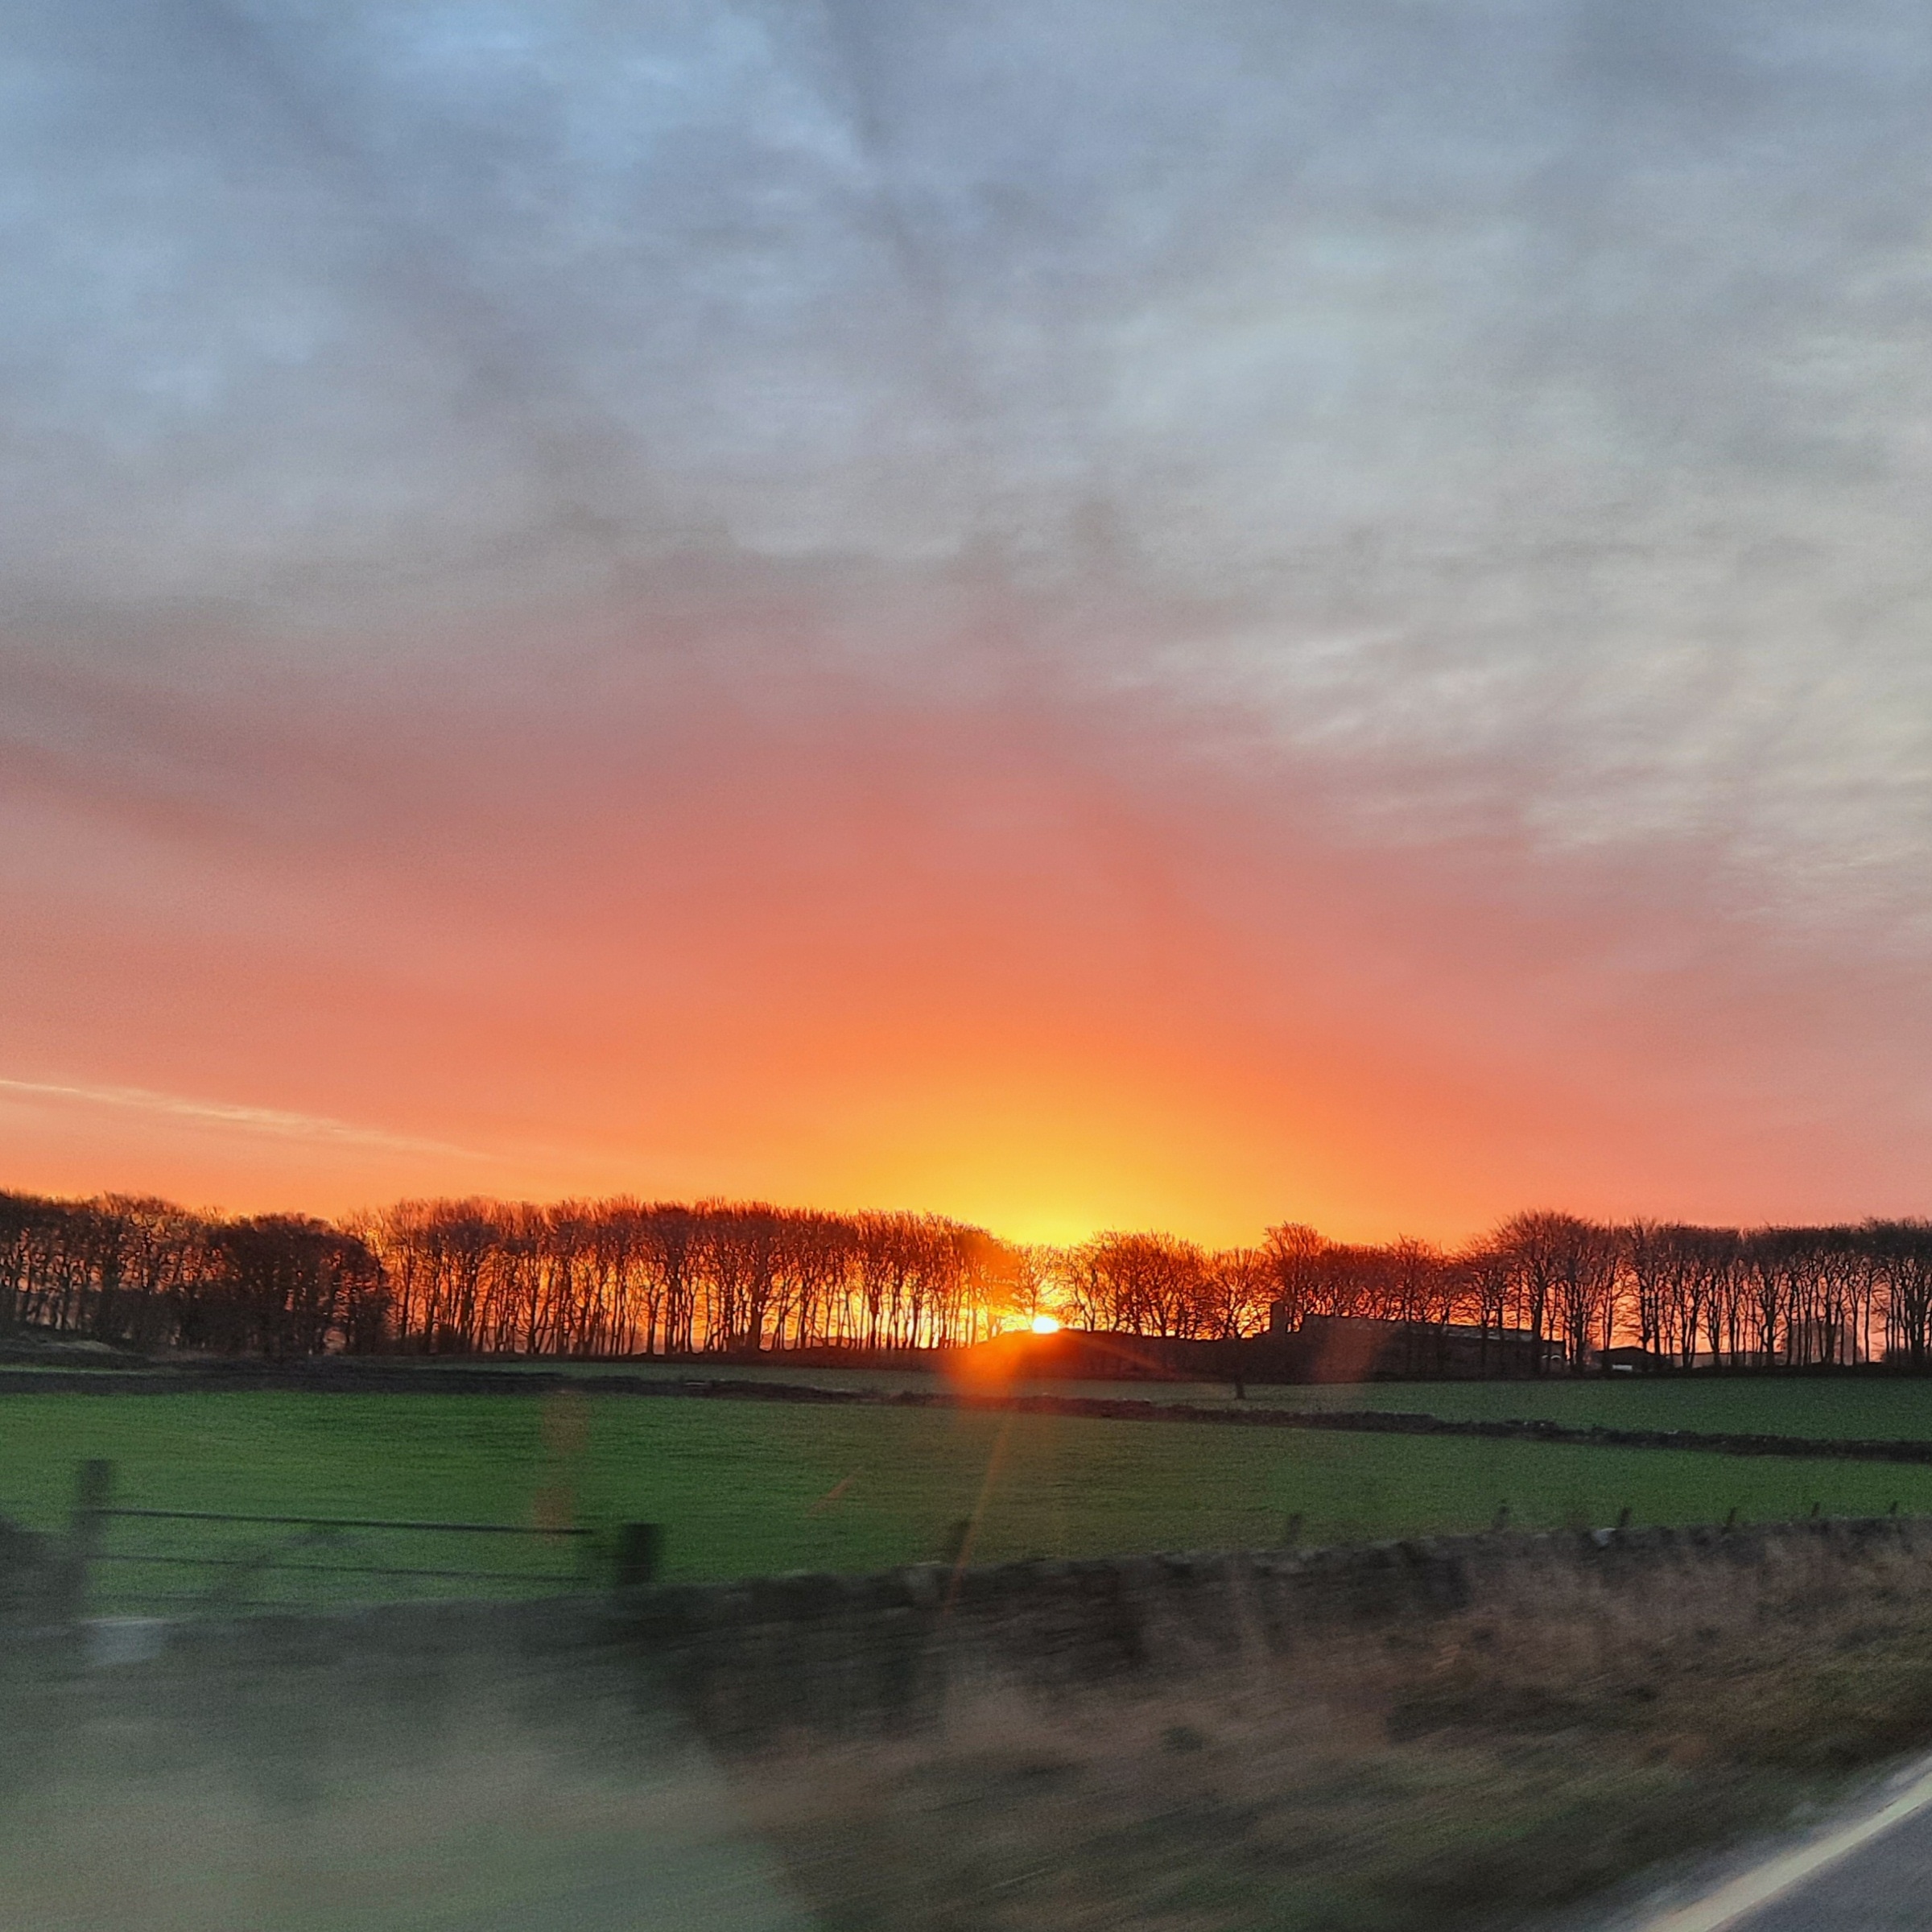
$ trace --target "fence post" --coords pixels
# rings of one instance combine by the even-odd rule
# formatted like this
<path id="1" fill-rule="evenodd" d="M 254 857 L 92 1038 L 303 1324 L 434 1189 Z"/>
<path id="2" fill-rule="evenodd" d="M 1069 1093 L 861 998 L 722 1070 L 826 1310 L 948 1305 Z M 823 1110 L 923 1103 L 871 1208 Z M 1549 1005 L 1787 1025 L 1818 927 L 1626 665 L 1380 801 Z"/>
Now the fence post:
<path id="1" fill-rule="evenodd" d="M 630 1522 L 620 1525 L 617 1541 L 614 1582 L 620 1592 L 647 1588 L 654 1579 L 661 1559 L 663 1544 L 663 1526 L 654 1522 Z"/>
<path id="2" fill-rule="evenodd" d="M 106 1459 L 93 1459 L 79 1464 L 68 1534 L 63 1609 L 68 1620 L 77 1620 L 85 1616 L 88 1604 L 90 1567 L 99 1554 L 113 1490 L 114 1464 Z"/>

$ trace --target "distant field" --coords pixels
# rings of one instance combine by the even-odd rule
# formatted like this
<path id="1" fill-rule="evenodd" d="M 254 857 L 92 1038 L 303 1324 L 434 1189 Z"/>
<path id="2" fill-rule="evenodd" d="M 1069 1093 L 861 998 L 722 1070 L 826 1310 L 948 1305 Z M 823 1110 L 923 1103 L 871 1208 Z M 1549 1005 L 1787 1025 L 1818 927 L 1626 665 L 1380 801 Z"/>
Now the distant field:
<path id="1" fill-rule="evenodd" d="M 1302 1409 L 1420 1411 L 1455 1419 L 1545 1418 L 1575 1425 L 1788 1435 L 1823 1439 L 1932 1439 L 1932 1379 L 1699 1377 L 1552 1378 L 1547 1381 L 1422 1382 L 1252 1387 L 1247 1398 L 1254 1404 Z M 937 1376 L 917 1373 L 720 1364 L 555 1361 L 490 1364 L 600 1376 L 617 1373 L 674 1379 L 700 1377 L 787 1382 L 831 1389 L 937 1389 L 946 1386 Z M 1220 1406 L 1234 1400 L 1228 1384 L 1041 1381 L 1014 1385 L 1013 1393 Z"/>
<path id="2" fill-rule="evenodd" d="M 197 1394 L 0 1397 L 0 1512 L 42 1528 L 63 1521 L 78 1459 L 103 1455 L 117 1463 L 119 1501 L 150 1507 L 529 1523 L 546 1493 L 570 1492 L 580 1520 L 597 1525 L 647 1519 L 666 1525 L 669 1575 L 692 1580 L 799 1569 L 865 1571 L 940 1556 L 951 1525 L 980 1511 L 974 1558 L 1273 1545 L 1298 1512 L 1306 1541 L 1339 1541 L 1486 1527 L 1503 1501 L 1520 1526 L 1610 1523 L 1628 1505 L 1637 1523 L 1791 1518 L 1818 1505 L 1827 1514 L 1932 1513 L 1932 1468 L 1444 1439 L 1423 1439 L 927 1410 L 849 1410 L 670 1398 L 576 1402 L 564 1422 L 546 1397 Z M 220 1533 L 192 1525 L 121 1525 L 116 1547 L 243 1553 L 286 1532 Z M 569 1561 L 568 1550 L 503 1540 L 457 1559 L 549 1570 Z M 432 1567 L 456 1556 L 442 1538 L 403 1537 L 382 1541 L 380 1561 Z M 316 1579 L 309 1594 L 447 1594 L 477 1587 L 444 1583 L 341 1583 Z M 194 1573 L 119 1567 L 118 1601 L 196 1582 Z"/>
<path id="3" fill-rule="evenodd" d="M 1296 1407 L 1420 1411 L 1455 1419 L 1545 1418 L 1573 1425 L 1794 1435 L 1822 1439 L 1932 1439 L 1932 1381 L 1911 1379 L 1631 1378 L 1522 1381 L 1416 1383 L 1255 1389 L 1250 1398 Z"/>

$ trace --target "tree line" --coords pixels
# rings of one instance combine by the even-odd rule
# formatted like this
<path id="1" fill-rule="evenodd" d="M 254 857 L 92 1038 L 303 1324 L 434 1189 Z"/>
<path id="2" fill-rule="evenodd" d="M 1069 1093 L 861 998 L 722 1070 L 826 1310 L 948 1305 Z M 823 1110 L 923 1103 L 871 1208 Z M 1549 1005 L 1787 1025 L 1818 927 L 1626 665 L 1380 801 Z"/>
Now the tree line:
<path id="1" fill-rule="evenodd" d="M 607 1355 L 778 1350 L 840 1344 L 877 1350 L 968 1345 L 989 1334 L 1005 1299 L 1011 1252 L 983 1229 L 931 1214 L 878 1212 L 840 1215 L 741 1203 L 662 1203 L 623 1199 L 542 1206 L 477 1199 L 406 1202 L 353 1224 L 387 1284 L 386 1322 L 398 1346 L 436 1351 Z"/>
<path id="2" fill-rule="evenodd" d="M 120 1344 L 281 1357 L 336 1352 L 616 1356 L 779 1351 L 831 1346 L 881 1350 L 964 1346 L 1043 1312 L 1078 1327 L 1183 1340 L 1250 1337 L 1312 1318 L 1352 1318 L 1548 1339 L 1578 1368 L 1620 1343 L 1677 1367 L 1837 1364 L 1888 1359 L 1924 1369 L 1932 1355 L 1932 1221 L 1736 1229 L 1637 1220 L 1608 1224 L 1554 1212 L 1519 1214 L 1459 1249 L 1410 1239 L 1370 1245 L 1336 1242 L 1298 1223 L 1275 1226 L 1257 1245 L 1215 1250 L 1162 1232 L 1109 1231 L 1067 1247 L 1015 1245 L 974 1226 L 929 1213 L 834 1214 L 745 1202 L 647 1203 L 626 1198 L 539 1205 L 480 1199 L 410 1201 L 336 1222 L 286 1213 L 225 1218 L 143 1196 L 66 1199 L 0 1191 L 0 1323 Z"/>
<path id="3" fill-rule="evenodd" d="M 160 1346 L 277 1357 L 379 1348 L 387 1340 L 383 1272 L 378 1258 L 356 1233 L 311 1217 L 277 1214 L 232 1219 L 192 1212 L 159 1199 L 113 1195 L 72 1200 L 0 1192 L 0 1323 L 149 1349 Z"/>
<path id="4" fill-rule="evenodd" d="M 1329 1242 L 1306 1226 L 1271 1229 L 1268 1245 L 1282 1318 L 1291 1325 L 1308 1315 L 1351 1315 L 1518 1333 L 1558 1344 L 1569 1365 L 1580 1368 L 1620 1344 L 1674 1367 L 1806 1366 L 1892 1359 L 1923 1369 L 1932 1347 L 1932 1222 L 1913 1218 L 1830 1226 L 1772 1226 L 1742 1229 L 1636 1220 L 1612 1224 L 1548 1212 L 1518 1214 L 1463 1248 L 1448 1251 L 1411 1240 L 1369 1248 Z"/>
<path id="5" fill-rule="evenodd" d="M 600 1356 L 766 1350 L 838 1344 L 882 1349 L 968 1345 L 991 1333 L 1010 1299 L 1012 1251 L 981 1229 L 928 1213 L 832 1215 L 748 1203 L 650 1203 L 625 1199 L 537 1205 L 478 1199 L 407 1202 L 334 1224 L 291 1214 L 224 1219 L 157 1199 L 110 1195 L 78 1200 L 0 1193 L 0 1323 L 121 1344 L 283 1356 L 339 1351 Z"/>
<path id="6" fill-rule="evenodd" d="M 1391 1322 L 1443 1331 L 1458 1327 L 1558 1344 L 1562 1361 L 1581 1368 L 1622 1344 L 1674 1367 L 1840 1364 L 1889 1358 L 1923 1368 L 1932 1358 L 1932 1222 L 1908 1219 L 1823 1227 L 1719 1228 L 1637 1220 L 1609 1224 L 1554 1212 L 1517 1214 L 1472 1241 L 1452 1249 L 1409 1237 L 1378 1245 L 1335 1242 L 1303 1224 L 1277 1225 L 1258 1247 L 1215 1251 L 1163 1234 L 1106 1232 L 1067 1249 L 1030 1251 L 1044 1298 L 1083 1326 L 1190 1340 L 1252 1335 L 1272 1325 L 1292 1331 L 1309 1317 Z"/>

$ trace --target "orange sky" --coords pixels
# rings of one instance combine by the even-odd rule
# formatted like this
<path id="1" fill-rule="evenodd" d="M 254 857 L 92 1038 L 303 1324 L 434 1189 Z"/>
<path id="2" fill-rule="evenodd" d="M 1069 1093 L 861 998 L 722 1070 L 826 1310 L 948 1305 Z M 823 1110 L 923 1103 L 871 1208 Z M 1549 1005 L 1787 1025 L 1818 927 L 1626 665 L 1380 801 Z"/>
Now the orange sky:
<path id="1" fill-rule="evenodd" d="M 3 884 L 17 932 L 0 986 L 0 1168 L 16 1187 L 158 1191 L 200 1203 L 336 1211 L 414 1192 L 741 1194 L 801 1203 L 928 1206 L 1027 1239 L 1149 1224 L 1225 1243 L 1297 1218 L 1345 1236 L 1460 1236 L 1526 1203 L 1726 1219 L 1852 1215 L 1917 1208 L 1929 1140 L 1906 1072 L 1925 1043 L 1910 982 L 1723 907 L 1724 869 L 1703 856 L 1538 855 L 1495 835 L 1379 840 L 1354 826 L 1335 773 L 1228 748 L 1216 727 L 1147 697 L 1096 703 L 989 659 L 975 687 L 943 701 L 768 656 L 722 670 L 625 652 L 626 616 L 585 611 L 575 666 L 520 705 L 450 692 L 435 656 L 349 694 L 305 671 L 170 704 L 133 674 L 69 680 L 60 703 L 97 721 L 87 753 L 15 773 Z M 126 782 L 99 782 L 103 747 Z"/>

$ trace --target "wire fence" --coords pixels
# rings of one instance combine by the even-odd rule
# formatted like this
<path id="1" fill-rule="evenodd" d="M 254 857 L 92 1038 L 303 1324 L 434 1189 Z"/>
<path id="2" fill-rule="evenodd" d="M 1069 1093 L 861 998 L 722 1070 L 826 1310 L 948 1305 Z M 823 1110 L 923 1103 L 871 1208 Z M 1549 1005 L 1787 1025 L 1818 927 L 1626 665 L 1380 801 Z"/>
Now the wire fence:
<path id="1" fill-rule="evenodd" d="M 52 1554 L 56 1606 L 65 1617 L 144 1611 L 230 1612 L 248 1609 L 308 1607 L 413 1596 L 539 1595 L 648 1585 L 657 1571 L 660 1537 L 657 1525 L 630 1522 L 606 1531 L 569 1524 L 548 1525 L 126 1507 L 114 1502 L 114 1465 L 95 1459 L 80 1465 L 67 1533 Z"/>

